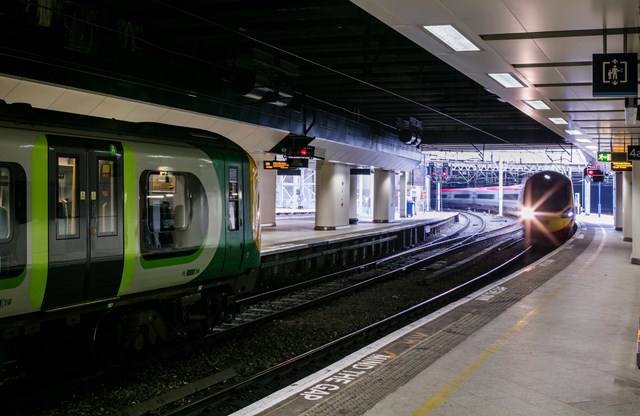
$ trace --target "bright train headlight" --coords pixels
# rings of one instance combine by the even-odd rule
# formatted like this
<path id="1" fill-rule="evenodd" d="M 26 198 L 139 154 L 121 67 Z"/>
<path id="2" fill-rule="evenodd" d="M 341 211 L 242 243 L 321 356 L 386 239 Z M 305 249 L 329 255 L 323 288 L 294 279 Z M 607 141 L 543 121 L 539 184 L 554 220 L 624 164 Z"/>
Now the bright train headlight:
<path id="1" fill-rule="evenodd" d="M 569 208 L 563 212 L 562 217 L 563 218 L 571 218 L 575 215 L 574 214 L 573 208 Z"/>
<path id="2" fill-rule="evenodd" d="M 522 208 L 521 213 L 520 211 L 521 218 L 526 219 L 534 219 L 535 217 L 535 212 L 532 208 L 526 207 L 528 208 Z"/>

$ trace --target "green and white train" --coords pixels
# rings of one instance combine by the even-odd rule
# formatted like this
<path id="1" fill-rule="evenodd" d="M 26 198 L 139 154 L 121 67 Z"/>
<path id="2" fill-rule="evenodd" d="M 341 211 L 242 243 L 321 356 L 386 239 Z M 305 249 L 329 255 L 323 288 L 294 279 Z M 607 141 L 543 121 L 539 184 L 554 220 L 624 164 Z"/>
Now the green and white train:
<path id="1" fill-rule="evenodd" d="M 6 361 L 26 342 L 50 331 L 78 327 L 89 328 L 96 349 L 102 353 L 113 354 L 192 331 L 205 331 L 223 318 L 236 296 L 252 292 L 260 262 L 257 169 L 250 156 L 231 140 L 207 131 L 152 123 L 133 123 L 34 109 L 27 105 L 0 103 L 0 340 L 0 351 Z"/>

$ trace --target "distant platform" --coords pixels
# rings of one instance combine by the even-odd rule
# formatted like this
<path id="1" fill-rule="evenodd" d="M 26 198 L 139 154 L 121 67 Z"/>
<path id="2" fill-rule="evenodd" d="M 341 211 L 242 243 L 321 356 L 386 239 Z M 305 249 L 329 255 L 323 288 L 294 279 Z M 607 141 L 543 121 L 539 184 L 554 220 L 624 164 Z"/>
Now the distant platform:
<path id="1" fill-rule="evenodd" d="M 263 226 L 261 230 L 261 251 L 264 256 L 277 251 L 290 250 L 306 247 L 328 242 L 333 242 L 344 239 L 356 238 L 363 235 L 389 231 L 391 229 L 414 225 L 417 221 L 427 224 L 434 223 L 457 216 L 458 212 L 427 212 L 404 218 L 398 218 L 388 223 L 374 223 L 371 217 L 359 217 L 358 222 L 347 227 L 335 230 L 315 230 L 315 218 L 313 214 L 306 213 L 294 214 L 287 216 L 277 216 L 276 226 Z"/>

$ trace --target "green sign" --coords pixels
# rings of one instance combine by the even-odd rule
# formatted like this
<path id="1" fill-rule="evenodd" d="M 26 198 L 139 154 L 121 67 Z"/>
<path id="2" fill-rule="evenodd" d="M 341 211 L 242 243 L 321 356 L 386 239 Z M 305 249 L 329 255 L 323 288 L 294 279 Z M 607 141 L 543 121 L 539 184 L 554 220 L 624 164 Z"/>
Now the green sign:
<path id="1" fill-rule="evenodd" d="M 597 155 L 597 161 L 600 162 L 612 162 L 612 156 L 611 152 L 598 152 Z"/>

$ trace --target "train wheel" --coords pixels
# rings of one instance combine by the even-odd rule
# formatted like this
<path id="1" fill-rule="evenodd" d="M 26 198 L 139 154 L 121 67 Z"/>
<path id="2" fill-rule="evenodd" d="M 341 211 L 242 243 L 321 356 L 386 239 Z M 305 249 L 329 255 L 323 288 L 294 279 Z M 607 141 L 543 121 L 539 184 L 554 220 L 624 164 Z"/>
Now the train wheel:
<path id="1" fill-rule="evenodd" d="M 102 315 L 96 324 L 94 330 L 92 342 L 92 346 L 94 358 L 100 363 L 109 366 L 115 366 L 123 362 L 129 350 L 127 340 L 123 333 L 122 315 L 115 311 L 109 311 Z"/>

